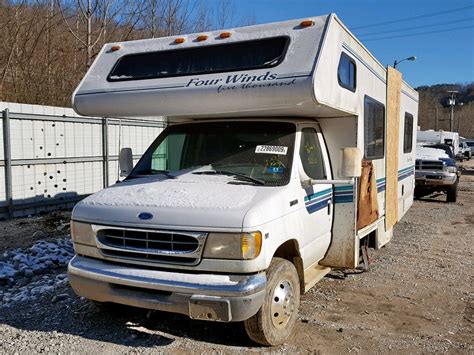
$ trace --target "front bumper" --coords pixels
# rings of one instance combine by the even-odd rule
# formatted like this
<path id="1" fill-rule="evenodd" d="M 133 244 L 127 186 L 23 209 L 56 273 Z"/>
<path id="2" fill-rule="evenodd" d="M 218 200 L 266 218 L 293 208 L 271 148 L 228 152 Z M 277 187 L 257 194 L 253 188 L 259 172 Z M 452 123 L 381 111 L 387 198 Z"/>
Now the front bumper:
<path id="1" fill-rule="evenodd" d="M 78 295 L 100 302 L 111 302 L 144 308 L 184 314 L 192 318 L 225 322 L 245 320 L 256 314 L 263 303 L 265 295 L 266 279 L 265 273 L 243 275 L 196 274 L 145 269 L 130 265 L 117 264 L 75 255 L 68 265 L 69 282 Z"/>
<path id="2" fill-rule="evenodd" d="M 455 173 L 451 173 L 439 171 L 431 171 L 419 170 L 415 172 L 415 182 L 416 186 L 448 186 L 452 185 L 456 182 L 458 175 Z"/>

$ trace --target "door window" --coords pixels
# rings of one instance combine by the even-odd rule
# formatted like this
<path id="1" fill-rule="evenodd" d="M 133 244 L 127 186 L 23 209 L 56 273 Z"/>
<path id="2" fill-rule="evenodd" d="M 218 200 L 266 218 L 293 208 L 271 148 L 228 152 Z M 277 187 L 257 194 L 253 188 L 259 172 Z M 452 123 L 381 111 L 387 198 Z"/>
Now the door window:
<path id="1" fill-rule="evenodd" d="M 322 152 L 318 139 L 317 132 L 312 128 L 303 128 L 301 136 L 300 157 L 302 162 L 303 168 L 308 177 L 317 180 L 327 179 L 324 163 Z"/>

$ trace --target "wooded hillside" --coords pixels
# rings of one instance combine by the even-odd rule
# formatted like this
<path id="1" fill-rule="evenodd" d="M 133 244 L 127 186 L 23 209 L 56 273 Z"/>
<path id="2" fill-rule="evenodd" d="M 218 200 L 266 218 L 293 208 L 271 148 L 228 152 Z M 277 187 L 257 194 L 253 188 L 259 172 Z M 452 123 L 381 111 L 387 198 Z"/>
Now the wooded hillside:
<path id="1" fill-rule="evenodd" d="M 182 33 L 204 31 L 254 23 L 252 18 L 236 18 L 234 0 L 218 1 L 216 8 L 210 8 L 199 0 L 26 0 L 16 1 L 0 0 L 0 101 L 9 101 L 22 103 L 70 106 L 71 94 L 85 73 L 104 43 L 173 35 Z"/>
<path id="2" fill-rule="evenodd" d="M 419 120 L 418 125 L 420 125 L 422 130 L 431 129 L 442 129 L 448 131 L 450 130 L 450 122 L 451 108 L 449 105 L 449 95 L 448 91 L 460 91 L 456 96 L 456 104 L 454 107 L 453 123 L 454 131 L 459 132 L 461 136 L 474 138 L 474 83 L 468 84 L 438 84 L 430 86 L 422 86 L 415 89 L 419 92 Z"/>

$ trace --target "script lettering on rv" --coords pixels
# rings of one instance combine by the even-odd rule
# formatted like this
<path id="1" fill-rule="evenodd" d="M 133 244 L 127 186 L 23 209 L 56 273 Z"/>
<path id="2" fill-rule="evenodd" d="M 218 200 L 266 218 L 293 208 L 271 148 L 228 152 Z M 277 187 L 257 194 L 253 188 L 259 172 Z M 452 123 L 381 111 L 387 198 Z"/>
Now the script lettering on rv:
<path id="1" fill-rule="evenodd" d="M 285 80 L 279 80 L 278 74 L 269 72 L 261 75 L 252 75 L 245 73 L 228 75 L 224 78 L 209 79 L 191 78 L 185 87 L 200 87 L 217 86 L 217 93 L 233 90 L 243 90 L 267 87 L 281 87 L 296 84 L 296 78 L 289 78 Z"/>

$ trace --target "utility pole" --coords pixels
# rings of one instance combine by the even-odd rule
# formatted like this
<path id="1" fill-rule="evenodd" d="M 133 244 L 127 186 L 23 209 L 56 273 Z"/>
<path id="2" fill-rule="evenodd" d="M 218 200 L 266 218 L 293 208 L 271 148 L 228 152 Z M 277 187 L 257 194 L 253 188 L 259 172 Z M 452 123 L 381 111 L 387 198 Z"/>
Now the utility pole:
<path id="1" fill-rule="evenodd" d="M 450 122 L 450 132 L 453 132 L 454 130 L 454 107 L 456 103 L 456 94 L 459 92 L 457 91 L 448 91 L 448 92 L 450 95 L 449 101 L 448 102 L 451 107 Z"/>
<path id="2" fill-rule="evenodd" d="M 461 109 L 458 110 L 459 113 L 458 114 L 457 131 L 459 133 L 460 133 L 461 125 L 461 117 L 462 113 L 462 107 L 460 107 Z M 463 106 L 463 105 L 462 101 L 460 104 L 459 102 L 459 106 Z"/>

